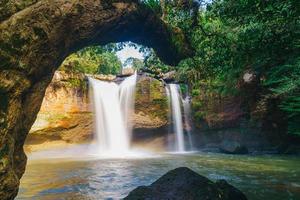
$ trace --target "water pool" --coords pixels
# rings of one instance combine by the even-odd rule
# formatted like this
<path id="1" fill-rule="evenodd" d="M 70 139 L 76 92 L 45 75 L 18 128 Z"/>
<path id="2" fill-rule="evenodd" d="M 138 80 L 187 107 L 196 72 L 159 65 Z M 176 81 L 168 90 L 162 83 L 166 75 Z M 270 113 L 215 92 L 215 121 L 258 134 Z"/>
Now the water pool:
<path id="1" fill-rule="evenodd" d="M 300 199 L 300 157 L 267 155 L 261 156 L 242 156 L 206 153 L 193 153 L 189 154 L 161 154 L 153 157 L 145 158 L 119 159 L 98 159 L 84 160 L 60 159 L 34 160 L 29 160 L 26 171 L 21 181 L 20 189 L 17 198 L 18 200 L 37 199 L 48 200 L 67 199 L 80 200 L 119 199 L 126 196 L 131 190 L 141 185 L 149 185 L 158 178 L 169 170 L 179 167 L 185 166 L 213 180 L 224 179 L 245 193 L 249 200 L 259 200 L 263 199 L 278 200 L 283 200 L 287 199 L 292 200 Z"/>

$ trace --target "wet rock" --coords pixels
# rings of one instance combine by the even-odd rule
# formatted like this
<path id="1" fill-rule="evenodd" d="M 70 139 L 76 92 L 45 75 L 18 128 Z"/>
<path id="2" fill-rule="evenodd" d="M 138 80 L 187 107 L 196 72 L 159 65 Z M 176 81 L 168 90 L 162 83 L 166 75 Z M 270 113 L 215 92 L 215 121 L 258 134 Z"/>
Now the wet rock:
<path id="1" fill-rule="evenodd" d="M 133 120 L 134 128 L 150 128 L 150 129 L 163 127 L 163 126 L 167 125 L 168 121 L 168 116 L 169 110 L 168 105 L 168 101 L 166 93 L 164 86 L 162 82 L 158 80 L 145 75 L 141 75 L 143 76 L 139 76 L 136 87 L 135 102 L 135 113 L 132 120 Z"/>
<path id="2" fill-rule="evenodd" d="M 170 82 L 174 82 L 176 77 L 176 71 L 170 71 L 170 72 L 163 74 L 163 80 L 168 83 Z"/>
<path id="3" fill-rule="evenodd" d="M 90 76 L 92 77 L 99 80 L 104 81 L 113 81 L 117 78 L 116 77 L 115 75 L 111 75 L 97 74 L 98 75 L 94 75 Z"/>
<path id="4" fill-rule="evenodd" d="M 246 146 L 242 145 L 239 143 L 235 141 L 225 141 L 220 145 L 222 146 L 218 149 L 223 153 L 230 154 L 247 154 L 248 152 L 248 148 Z"/>
<path id="5" fill-rule="evenodd" d="M 226 181 L 221 179 L 216 182 L 217 187 L 222 191 L 223 199 L 234 200 L 242 200 L 247 199 L 245 195 L 239 190 L 233 186 L 231 185 Z"/>
<path id="6" fill-rule="evenodd" d="M 36 147 L 38 146 L 45 148 L 46 145 L 41 145 L 53 141 L 63 141 L 69 143 L 82 143 L 91 140 L 93 129 L 93 119 L 89 97 L 87 84 L 85 75 L 81 73 L 69 73 L 62 71 L 56 71 L 52 80 L 46 90 L 42 105 L 35 122 L 31 128 L 30 133 L 26 140 L 25 146 L 25 150 L 32 149 L 40 150 Z"/>
<path id="7" fill-rule="evenodd" d="M 126 76 L 130 76 L 134 74 L 135 70 L 136 69 L 130 68 L 123 68 L 122 71 L 122 75 Z"/>
<path id="8" fill-rule="evenodd" d="M 224 180 L 220 180 L 215 183 L 205 177 L 198 174 L 186 167 L 182 167 L 170 171 L 149 186 L 141 186 L 130 192 L 128 196 L 124 200 L 135 200 L 140 199 L 155 200 L 164 199 L 181 200 L 183 199 L 188 200 L 247 200 L 246 196 L 240 191 L 236 188 L 229 184 Z"/>

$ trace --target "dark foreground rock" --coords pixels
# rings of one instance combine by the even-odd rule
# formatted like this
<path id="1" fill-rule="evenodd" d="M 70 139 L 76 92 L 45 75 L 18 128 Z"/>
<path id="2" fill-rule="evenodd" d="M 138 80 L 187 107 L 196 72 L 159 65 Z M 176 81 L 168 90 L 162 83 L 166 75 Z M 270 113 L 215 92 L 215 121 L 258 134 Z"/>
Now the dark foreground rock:
<path id="1" fill-rule="evenodd" d="M 226 141 L 224 142 L 223 142 L 220 148 L 219 147 L 220 152 L 228 154 L 248 154 L 248 152 L 249 152 L 247 147 L 240 144 L 240 143 L 232 141 Z"/>
<path id="2" fill-rule="evenodd" d="M 229 184 L 224 180 L 220 180 L 215 183 L 204 177 L 185 167 L 181 167 L 170 171 L 149 186 L 141 186 L 135 189 L 129 193 L 125 200 L 140 200 L 144 199 L 151 200 L 167 199 L 172 200 L 237 200 L 247 200 L 246 196 L 240 191 Z"/>

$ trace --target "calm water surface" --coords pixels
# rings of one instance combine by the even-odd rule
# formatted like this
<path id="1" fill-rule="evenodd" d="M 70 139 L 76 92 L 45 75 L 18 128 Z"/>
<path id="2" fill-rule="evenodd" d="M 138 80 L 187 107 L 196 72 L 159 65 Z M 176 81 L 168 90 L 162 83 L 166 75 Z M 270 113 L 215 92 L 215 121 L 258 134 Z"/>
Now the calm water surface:
<path id="1" fill-rule="evenodd" d="M 103 159 L 78 161 L 61 159 L 41 161 L 33 160 L 28 162 L 26 171 L 22 179 L 19 194 L 17 200 L 30 200 L 34 199 L 49 200 L 69 199 L 76 200 L 117 199 L 124 197 L 133 189 L 141 185 L 148 185 L 168 171 L 177 167 L 186 166 L 201 174 L 213 180 L 224 179 L 244 192 L 250 200 L 300 200 L 300 157 L 276 156 L 238 156 L 207 153 L 195 153 L 191 154 L 174 155 L 170 154 L 161 155 L 156 157 L 140 159 Z"/>

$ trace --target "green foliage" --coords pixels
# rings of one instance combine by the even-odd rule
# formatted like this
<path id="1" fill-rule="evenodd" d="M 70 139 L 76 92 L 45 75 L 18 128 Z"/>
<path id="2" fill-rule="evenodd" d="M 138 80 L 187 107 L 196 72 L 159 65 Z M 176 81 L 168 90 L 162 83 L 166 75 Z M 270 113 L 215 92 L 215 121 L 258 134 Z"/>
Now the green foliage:
<path id="1" fill-rule="evenodd" d="M 162 78 L 163 73 L 165 73 L 171 70 L 171 66 L 167 65 L 160 61 L 160 60 L 152 49 L 145 49 L 144 52 L 144 58 L 145 56 L 144 62 L 144 66 L 141 70 L 147 72 L 151 75 L 156 78 Z"/>
<path id="2" fill-rule="evenodd" d="M 1 159 L 9 153 L 9 144 L 5 143 L 4 145 L 5 146 L 1 148 L 0 151 L 0 157 Z"/>
<path id="3" fill-rule="evenodd" d="M 151 9 L 175 30 L 179 28 L 184 31 L 195 51 L 195 56 L 182 61 L 176 68 L 178 81 L 187 83 L 192 91 L 193 101 L 193 106 L 196 110 L 195 114 L 196 118 L 201 119 L 208 113 L 202 112 L 203 107 L 198 97 L 202 95 L 223 97 L 229 95 L 242 95 L 241 83 L 245 72 L 250 71 L 254 73 L 258 81 L 258 86 L 261 90 L 264 97 L 278 100 L 278 106 L 286 115 L 289 133 L 300 135 L 300 93 L 299 89 L 300 83 L 300 59 L 299 55 L 300 39 L 300 8 L 298 0 L 273 0 L 269 1 L 253 0 L 226 0 L 198 1 L 200 5 L 191 0 L 177 1 L 143 0 L 144 5 Z M 113 73 L 117 73 L 121 67 L 121 63 L 115 55 L 115 51 L 123 47 L 125 43 L 103 47 L 90 47 L 73 54 L 63 63 L 62 68 L 87 73 Z M 160 61 L 152 49 L 145 48 L 139 48 L 145 55 L 144 63 L 137 59 L 129 58 L 124 65 L 131 65 L 136 69 L 148 72 L 157 78 L 161 78 L 162 74 L 174 69 Z M 180 38 L 173 39 L 175 46 Z"/>
<path id="4" fill-rule="evenodd" d="M 297 58 L 297 60 L 293 62 L 289 62 L 286 64 L 273 67 L 272 70 L 267 73 L 267 78 L 264 82 L 264 85 L 268 87 L 272 93 L 272 95 L 276 97 L 281 99 L 281 103 L 279 106 L 283 111 L 287 113 L 288 119 L 288 133 L 300 135 L 300 76 L 300 58 Z"/>
<path id="5" fill-rule="evenodd" d="M 142 1 L 145 5 L 156 13 L 160 14 L 162 11 L 160 3 L 160 0 L 142 0 Z"/>
<path id="6" fill-rule="evenodd" d="M 114 53 L 107 52 L 102 54 L 101 55 L 101 61 L 98 67 L 97 73 L 100 74 L 118 74 L 122 68 L 122 64 L 121 62 L 118 58 Z"/>
<path id="7" fill-rule="evenodd" d="M 288 132 L 292 134 L 300 134 L 300 95 L 299 91 L 300 81 L 300 59 L 299 55 L 300 39 L 300 9 L 299 2 L 295 0 L 274 0 L 270 1 L 250 0 L 245 1 L 239 0 L 214 0 L 205 7 L 199 6 L 196 13 L 194 7 L 184 6 L 178 3 L 184 1 L 164 1 L 166 2 L 163 8 L 163 20 L 176 28 L 180 28 L 185 32 L 196 52 L 194 57 L 183 61 L 179 64 L 177 72 L 177 79 L 188 83 L 192 90 L 192 97 L 201 96 L 199 88 L 207 94 L 226 96 L 227 95 L 241 95 L 242 90 L 239 86 L 243 76 L 246 71 L 252 71 L 260 81 L 259 87 L 262 87 L 263 95 L 269 98 L 274 98 L 279 99 L 279 107 L 286 115 L 288 122 Z M 195 113 L 200 119 L 206 113 Z M 161 67 L 159 64 L 154 62 L 154 65 Z M 196 108 L 200 107 L 195 104 Z"/>
<path id="8" fill-rule="evenodd" d="M 195 120 L 198 121 L 198 122 L 203 120 L 206 115 L 206 113 L 205 112 L 197 111 L 194 113 Z"/>
<path id="9" fill-rule="evenodd" d="M 184 95 L 188 94 L 188 86 L 185 84 L 179 84 L 181 93 Z"/>
<path id="10" fill-rule="evenodd" d="M 137 58 L 129 57 L 131 58 L 129 58 L 125 61 L 124 66 L 130 66 L 134 69 L 139 71 L 144 68 L 145 65 L 144 64 L 143 60 L 141 60 Z"/>
<path id="11" fill-rule="evenodd" d="M 81 50 L 68 56 L 65 60 L 60 67 L 60 70 L 65 71 L 77 72 L 89 74 L 115 74 L 119 73 L 122 65 L 121 61 L 118 58 L 115 53 L 116 50 L 118 50 L 118 47 L 114 45 L 108 45 L 103 47 L 97 46 L 88 47 Z"/>
<path id="12" fill-rule="evenodd" d="M 69 87 L 74 88 L 78 88 L 85 89 L 86 87 L 86 82 L 77 78 L 70 78 L 66 80 L 68 88 Z"/>
<path id="13" fill-rule="evenodd" d="M 300 115 L 299 111 L 300 106 L 299 95 L 300 78 L 299 45 L 299 8 L 296 1 L 291 0 L 287 1 L 282 1 L 276 0 L 267 2 L 261 1 L 229 1 L 218 1 L 213 5 L 211 9 L 213 13 L 217 13 L 225 25 L 232 27 L 232 34 L 235 34 L 237 39 L 237 51 L 234 57 L 236 61 L 237 59 L 241 65 L 234 68 L 240 68 L 241 72 L 247 67 L 255 71 L 258 76 L 262 77 L 264 87 L 268 90 L 272 98 L 279 98 L 281 103 L 278 105 L 287 115 L 289 125 L 288 132 L 292 134 L 300 134 L 300 128 L 299 123 Z M 241 16 L 236 16 L 237 12 Z"/>
<path id="14" fill-rule="evenodd" d="M 193 103 L 193 107 L 196 111 L 197 110 L 201 109 L 203 105 L 202 106 L 202 102 L 198 101 L 194 101 Z"/>

